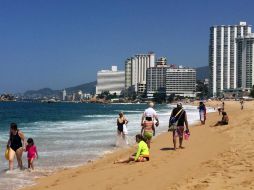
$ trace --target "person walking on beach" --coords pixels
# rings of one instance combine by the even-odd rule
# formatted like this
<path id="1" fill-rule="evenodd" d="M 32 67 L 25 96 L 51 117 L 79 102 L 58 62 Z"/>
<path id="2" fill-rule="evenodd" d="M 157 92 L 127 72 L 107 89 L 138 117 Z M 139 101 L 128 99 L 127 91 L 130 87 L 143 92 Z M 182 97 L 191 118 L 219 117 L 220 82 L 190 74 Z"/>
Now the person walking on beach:
<path id="1" fill-rule="evenodd" d="M 127 126 L 128 121 L 125 117 L 122 111 L 121 113 L 120 111 L 119 116 L 117 120 L 117 129 L 118 137 L 121 137 L 125 142 L 127 144 L 126 138 L 127 132 L 127 128 L 126 124 Z"/>
<path id="2" fill-rule="evenodd" d="M 138 134 L 137 136 L 136 134 L 136 142 L 138 143 L 138 147 L 137 152 L 129 157 L 128 159 L 115 161 L 114 163 L 128 163 L 132 161 L 139 162 L 144 162 L 149 161 L 149 149 L 146 143 L 144 137 L 143 139 L 142 135 Z"/>
<path id="3" fill-rule="evenodd" d="M 183 137 L 184 133 L 185 132 L 189 134 L 189 129 L 188 124 L 186 111 L 183 109 L 182 104 L 183 103 L 177 103 L 177 107 L 172 110 L 170 118 L 175 117 L 176 117 L 177 123 L 176 129 L 173 130 L 173 138 L 174 150 L 176 150 L 176 140 L 178 136 L 179 138 L 179 148 L 181 149 L 185 148 L 182 145 L 183 141 Z M 184 130 L 186 126 L 186 130 L 184 132 Z"/>
<path id="4" fill-rule="evenodd" d="M 10 128 L 10 132 L 9 139 L 7 143 L 7 148 L 9 148 L 9 170 L 13 170 L 14 168 L 14 158 L 16 154 L 16 156 L 19 168 L 22 170 L 23 168 L 22 158 L 23 150 L 25 150 L 25 137 L 23 133 L 17 128 L 17 124 L 15 123 L 11 123 Z"/>
<path id="5" fill-rule="evenodd" d="M 241 106 L 241 110 L 243 110 L 244 101 L 242 99 L 240 102 Z"/>
<path id="6" fill-rule="evenodd" d="M 37 158 L 37 159 L 39 158 L 37 150 L 37 148 L 34 144 L 34 140 L 32 138 L 28 138 L 27 143 L 26 149 L 28 162 L 28 169 L 30 169 L 34 170 L 34 159 Z"/>
<path id="7" fill-rule="evenodd" d="M 218 111 L 219 115 L 221 115 L 222 109 L 221 107 L 218 107 Z"/>
<path id="8" fill-rule="evenodd" d="M 225 103 L 226 102 L 222 101 L 222 111 L 226 110 L 225 109 Z"/>
<path id="9" fill-rule="evenodd" d="M 154 109 L 154 104 L 153 102 L 149 102 L 148 105 L 149 106 L 144 112 L 141 118 L 141 126 L 143 127 L 145 121 L 152 120 L 155 124 L 157 128 L 159 125 L 159 121 L 158 116 L 155 110 Z M 155 135 L 155 129 L 153 125 L 153 135 Z M 156 119 L 156 124 L 155 122 Z"/>
<path id="10" fill-rule="evenodd" d="M 200 120 L 202 125 L 206 124 L 205 123 L 206 117 L 206 107 L 204 103 L 205 102 L 200 102 L 198 109 L 199 109 Z"/>
<path id="11" fill-rule="evenodd" d="M 144 120 L 143 125 L 141 130 L 141 134 L 144 138 L 145 139 L 147 144 L 150 150 L 150 145 L 154 132 L 155 134 L 154 123 L 151 117 L 146 117 L 145 122 Z"/>

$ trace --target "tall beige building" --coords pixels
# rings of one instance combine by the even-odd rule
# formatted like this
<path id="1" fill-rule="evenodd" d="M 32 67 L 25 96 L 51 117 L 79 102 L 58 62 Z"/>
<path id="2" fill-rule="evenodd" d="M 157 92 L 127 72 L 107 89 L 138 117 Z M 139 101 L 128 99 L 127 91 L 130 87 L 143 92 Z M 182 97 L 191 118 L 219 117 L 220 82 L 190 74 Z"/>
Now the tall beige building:
<path id="1" fill-rule="evenodd" d="M 136 93 L 137 92 L 141 93 L 144 91 L 146 84 L 146 74 L 147 68 L 154 67 L 155 65 L 155 54 L 152 52 L 151 52 L 147 54 L 138 54 L 133 57 L 129 58 L 125 61 L 125 89 L 130 89 L 128 88 L 133 87 Z"/>

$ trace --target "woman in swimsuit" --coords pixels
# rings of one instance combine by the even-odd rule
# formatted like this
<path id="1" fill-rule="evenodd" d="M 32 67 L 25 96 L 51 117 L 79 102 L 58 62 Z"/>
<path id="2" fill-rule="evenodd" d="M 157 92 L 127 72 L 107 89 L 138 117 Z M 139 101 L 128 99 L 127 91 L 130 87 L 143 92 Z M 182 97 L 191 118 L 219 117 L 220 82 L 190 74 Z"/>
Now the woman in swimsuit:
<path id="1" fill-rule="evenodd" d="M 9 170 L 13 170 L 14 166 L 14 159 L 15 155 L 16 155 L 17 160 L 19 168 L 22 169 L 23 169 L 22 157 L 23 151 L 24 149 L 25 151 L 25 137 L 23 133 L 17 128 L 17 124 L 15 123 L 11 123 L 10 128 L 10 136 L 7 144 L 7 148 L 10 148 L 9 153 Z"/>
<path id="2" fill-rule="evenodd" d="M 141 130 L 141 134 L 144 138 L 145 139 L 149 149 L 150 149 L 150 145 L 152 138 L 155 133 L 154 122 L 153 122 L 151 117 L 146 117 L 146 119 L 143 123 L 142 129 Z"/>
<path id="3" fill-rule="evenodd" d="M 120 112 L 119 114 L 119 118 L 117 120 L 117 130 L 118 136 L 122 137 L 124 141 L 125 140 L 126 142 L 126 136 L 123 129 L 124 128 L 124 124 L 125 126 L 128 122 L 128 121 L 125 117 L 123 113 L 124 112 Z"/>

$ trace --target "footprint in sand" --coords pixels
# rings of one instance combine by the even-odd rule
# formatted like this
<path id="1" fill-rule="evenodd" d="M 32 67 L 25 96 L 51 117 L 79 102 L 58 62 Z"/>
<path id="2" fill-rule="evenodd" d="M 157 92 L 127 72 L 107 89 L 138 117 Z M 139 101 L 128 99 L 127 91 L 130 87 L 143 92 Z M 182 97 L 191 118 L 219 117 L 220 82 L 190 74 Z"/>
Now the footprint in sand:
<path id="1" fill-rule="evenodd" d="M 151 164 L 152 167 L 157 169 L 158 167 L 158 165 L 156 164 Z"/>
<path id="2" fill-rule="evenodd" d="M 78 174 L 74 174 L 70 176 L 73 178 L 78 176 L 76 175 Z"/>
<path id="3" fill-rule="evenodd" d="M 144 171 L 140 170 L 138 172 L 138 176 L 142 176 L 144 173 Z"/>
<path id="4" fill-rule="evenodd" d="M 106 188 L 106 190 L 112 190 L 114 188 L 110 185 L 107 185 Z"/>
<path id="5" fill-rule="evenodd" d="M 203 190 L 203 189 L 208 187 L 210 185 L 206 184 L 197 184 L 193 186 L 194 187 L 190 189 L 199 190 Z"/>
<path id="6" fill-rule="evenodd" d="M 134 181 L 134 178 L 132 177 L 127 177 L 125 178 L 124 179 L 123 185 L 124 184 L 128 184 L 133 181 Z"/>
<path id="7" fill-rule="evenodd" d="M 241 184 L 243 187 L 247 187 L 251 185 L 252 183 L 252 181 L 248 180 L 243 181 Z"/>

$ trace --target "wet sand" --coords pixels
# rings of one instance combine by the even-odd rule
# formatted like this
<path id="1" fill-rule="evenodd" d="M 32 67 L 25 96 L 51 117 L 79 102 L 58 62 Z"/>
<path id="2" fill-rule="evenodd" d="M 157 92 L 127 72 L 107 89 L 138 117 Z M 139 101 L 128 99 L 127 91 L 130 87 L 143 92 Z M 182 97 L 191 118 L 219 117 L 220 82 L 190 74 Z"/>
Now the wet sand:
<path id="1" fill-rule="evenodd" d="M 50 176 L 42 178 L 37 180 L 37 185 L 23 189 L 26 190 L 81 190 L 85 189 L 92 190 L 125 190 L 133 189 L 166 190 L 191 189 L 195 190 L 204 189 L 254 189 L 254 102 L 245 102 L 245 109 L 241 111 L 239 102 L 230 101 L 225 101 L 225 111 L 228 113 L 230 121 L 228 126 L 221 126 L 213 128 L 208 127 L 221 119 L 217 112 L 208 114 L 206 125 L 202 126 L 198 125 L 190 128 L 191 134 L 190 139 L 184 142 L 185 149 L 172 150 L 172 133 L 166 133 L 162 134 L 155 139 L 151 146 L 151 158 L 149 162 L 143 163 L 117 164 L 113 164 L 114 160 L 126 158 L 135 151 L 135 147 L 115 152 L 95 161 L 74 169 L 69 169 L 58 172 Z M 217 106 L 218 102 L 209 102 L 208 105 L 213 106 Z"/>

